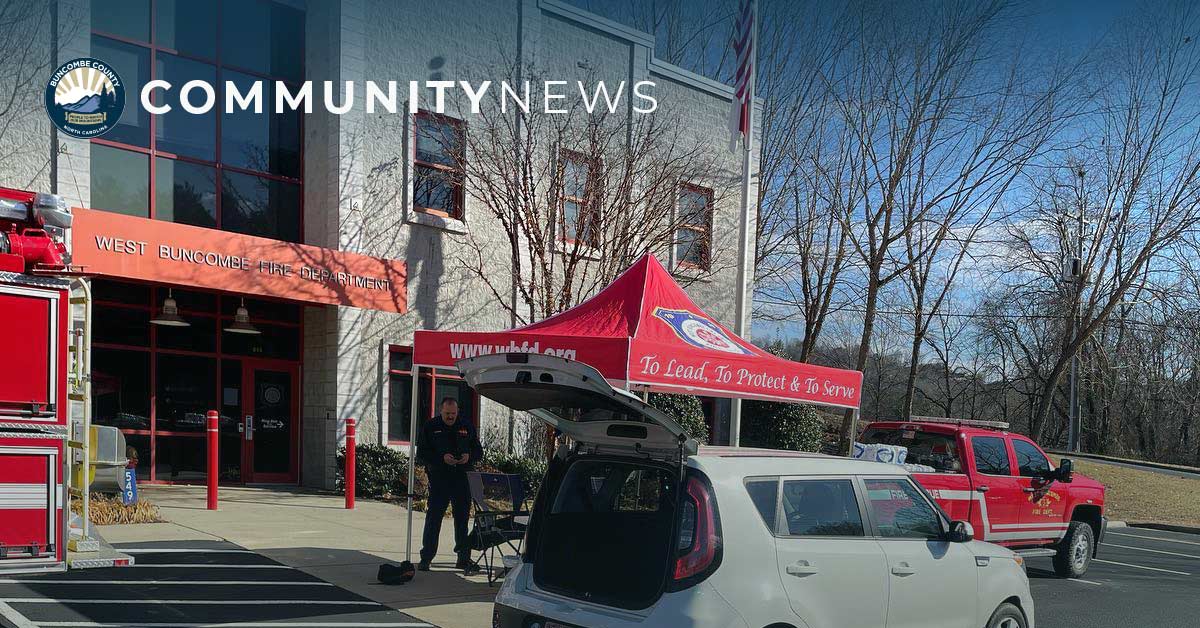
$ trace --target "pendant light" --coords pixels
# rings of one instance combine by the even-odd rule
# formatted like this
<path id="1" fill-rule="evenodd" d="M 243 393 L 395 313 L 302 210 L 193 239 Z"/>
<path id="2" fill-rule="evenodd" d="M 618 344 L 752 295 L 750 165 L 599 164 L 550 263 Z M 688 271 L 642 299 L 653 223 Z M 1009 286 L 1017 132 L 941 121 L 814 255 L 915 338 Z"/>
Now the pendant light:
<path id="1" fill-rule="evenodd" d="M 179 315 L 177 304 L 173 297 L 173 291 L 169 288 L 168 295 L 164 300 L 161 310 L 158 315 L 151 319 L 149 322 L 156 325 L 174 327 L 189 327 L 190 323 L 188 322 Z"/>
<path id="2" fill-rule="evenodd" d="M 250 323 L 248 311 L 244 304 L 244 297 L 236 311 L 234 323 L 224 329 L 226 332 L 251 335 L 257 335 L 262 333 Z"/>

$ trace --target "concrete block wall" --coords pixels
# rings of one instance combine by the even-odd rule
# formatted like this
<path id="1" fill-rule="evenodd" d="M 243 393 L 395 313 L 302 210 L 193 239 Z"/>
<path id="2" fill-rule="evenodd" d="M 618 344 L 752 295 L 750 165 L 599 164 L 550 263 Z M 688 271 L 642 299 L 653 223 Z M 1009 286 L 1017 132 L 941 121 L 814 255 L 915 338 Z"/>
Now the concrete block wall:
<path id="1" fill-rule="evenodd" d="M 307 163 L 306 198 L 309 208 L 319 196 L 323 215 L 316 223 L 335 232 L 305 234 L 310 243 L 337 242 L 338 248 L 407 261 L 409 312 L 403 315 L 336 307 L 336 315 L 306 316 L 306 325 L 322 325 L 323 333 L 306 326 L 306 394 L 321 396 L 321 402 L 306 400 L 305 438 L 333 439 L 334 443 L 305 443 L 305 484 L 329 487 L 333 474 L 315 470 L 329 467 L 341 433 L 319 414 L 332 407 L 334 417 L 358 417 L 360 442 L 386 442 L 388 395 L 386 365 L 388 345 L 409 346 L 415 329 L 489 330 L 509 328 L 513 321 L 478 278 L 461 265 L 462 256 L 482 253 L 496 259 L 497 282 L 508 269 L 506 241 L 489 211 L 468 194 L 462 223 L 436 225 L 421 221 L 411 213 L 412 147 L 409 115 L 357 112 L 316 123 L 306 138 Z M 694 182 L 718 189 L 714 218 L 714 265 L 717 271 L 700 282 L 681 277 L 699 303 L 732 327 L 734 306 L 730 296 L 736 275 L 740 156 L 727 153 L 726 122 L 732 90 L 652 59 L 653 38 L 553 0 L 478 1 L 429 4 L 417 15 L 402 5 L 382 0 L 348 0 L 321 8 L 309 5 L 310 80 L 400 80 L 402 101 L 407 80 L 475 80 L 521 55 L 548 76 L 567 81 L 602 79 L 609 82 L 655 80 L 655 95 L 672 115 L 684 116 L 695 133 L 723 155 L 711 180 Z M 525 442 L 534 424 L 484 400 L 480 409 L 481 433 L 490 446 L 504 448 Z M 313 30 L 322 30 L 326 44 L 313 45 Z M 336 346 L 316 347 L 318 339 L 336 338 Z M 333 390 L 312 391 L 308 383 L 331 385 Z M 311 458 L 327 457 L 327 466 Z"/>
<path id="2" fill-rule="evenodd" d="M 712 273 L 699 278 L 685 271 L 677 272 L 676 277 L 696 302 L 711 315 L 730 328 L 736 330 L 735 317 L 736 303 L 734 297 L 737 281 L 741 195 L 742 154 L 740 147 L 735 154 L 728 151 L 729 137 L 727 128 L 732 88 L 716 83 L 656 60 L 649 60 L 648 74 L 656 84 L 656 94 L 664 111 L 688 120 L 694 139 L 703 143 L 707 152 L 715 158 L 713 170 L 691 182 L 714 190 L 712 257 Z M 751 199 L 757 198 L 758 182 L 757 142 L 751 160 Z M 752 248 L 755 229 L 753 217 L 749 227 Z M 674 264 L 674 250 L 669 254 Z M 748 255 L 753 260 L 753 250 Z"/>
<path id="3" fill-rule="evenodd" d="M 91 207 L 90 169 L 91 165 L 91 145 L 89 141 L 73 139 L 56 132 L 58 144 L 56 192 L 66 197 L 71 206 Z M 57 56 L 57 64 L 72 59 L 91 55 L 91 2 L 87 0 L 58 0 L 59 50 Z M 131 90 L 126 91 L 126 109 L 135 108 L 137 95 Z M 50 124 L 39 97 L 37 108 L 49 130 Z"/>
<path id="4" fill-rule="evenodd" d="M 7 15 L 21 17 L 21 23 L 5 24 L 6 36 L 21 43 L 13 51 L 23 56 L 18 59 L 5 59 L 6 69 L 0 73 L 0 100 L 13 99 L 11 106 L 6 105 L 0 138 L 0 186 L 41 191 L 55 191 L 64 195 L 73 206 L 86 205 L 90 200 L 90 148 L 89 142 L 67 138 L 55 132 L 43 107 L 45 82 L 57 65 L 65 61 L 90 54 L 90 2 L 86 0 L 57 0 L 57 2 L 21 3 L 24 7 L 11 9 Z M 53 156 L 56 139 L 61 153 Z M 57 18 L 57 33 L 51 32 Z"/>
<path id="5" fill-rule="evenodd" d="M 305 307 L 303 344 L 301 442 L 301 484 L 314 487 L 333 488 L 336 476 L 336 451 L 339 446 L 338 359 L 340 340 L 337 308 L 330 306 Z M 304 128 L 305 168 L 304 204 L 305 242 L 316 246 L 338 248 L 341 237 L 339 198 L 341 191 L 343 151 L 338 139 L 342 131 L 342 117 L 329 114 L 322 108 L 314 108 L 314 113 L 306 116 Z M 333 79 L 340 75 L 341 61 L 339 54 L 342 38 L 341 6 L 335 2 L 312 2 L 308 8 L 306 19 L 305 67 L 309 76 Z"/>

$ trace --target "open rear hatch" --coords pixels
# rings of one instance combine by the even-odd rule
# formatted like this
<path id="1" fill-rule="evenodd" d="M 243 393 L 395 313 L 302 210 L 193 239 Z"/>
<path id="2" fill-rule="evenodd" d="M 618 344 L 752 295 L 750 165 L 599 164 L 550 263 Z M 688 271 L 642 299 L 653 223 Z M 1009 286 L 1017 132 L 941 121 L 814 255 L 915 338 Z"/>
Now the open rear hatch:
<path id="1" fill-rule="evenodd" d="M 482 396 L 514 409 L 528 412 L 561 432 L 593 453 L 629 454 L 635 453 L 678 464 L 697 450 L 697 444 L 675 420 L 630 393 L 613 387 L 593 368 L 583 363 L 541 354 L 511 353 L 488 355 L 460 360 L 455 364 L 469 385 Z"/>
<path id="2" fill-rule="evenodd" d="M 675 420 L 628 392 L 614 388 L 591 366 L 557 357 L 534 354 L 498 354 L 460 360 L 456 365 L 470 386 L 483 396 L 514 409 L 526 411 L 576 441 L 568 456 L 556 456 L 536 501 L 527 539 L 525 561 L 532 564 L 533 580 L 540 589 L 592 603 L 633 610 L 648 608 L 659 599 L 670 577 L 677 553 L 684 459 L 696 451 L 696 443 Z"/>

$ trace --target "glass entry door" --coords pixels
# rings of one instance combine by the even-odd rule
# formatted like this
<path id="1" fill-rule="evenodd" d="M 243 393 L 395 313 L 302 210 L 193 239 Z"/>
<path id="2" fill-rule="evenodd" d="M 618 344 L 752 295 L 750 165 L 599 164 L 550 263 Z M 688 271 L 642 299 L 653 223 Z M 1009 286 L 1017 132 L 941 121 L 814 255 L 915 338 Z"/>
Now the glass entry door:
<path id="1" fill-rule="evenodd" d="M 299 430 L 298 377 L 298 367 L 269 361 L 243 360 L 242 417 L 243 452 L 242 477 L 245 483 L 294 483 L 297 479 L 297 454 Z"/>

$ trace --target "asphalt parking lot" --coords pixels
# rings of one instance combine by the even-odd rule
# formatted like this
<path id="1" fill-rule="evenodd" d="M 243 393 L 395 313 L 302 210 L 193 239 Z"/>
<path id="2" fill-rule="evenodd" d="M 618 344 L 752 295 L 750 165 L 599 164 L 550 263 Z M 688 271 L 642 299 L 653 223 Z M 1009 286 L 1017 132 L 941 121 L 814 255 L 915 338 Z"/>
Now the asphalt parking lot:
<path id="1" fill-rule="evenodd" d="M 143 543 L 120 546 L 137 558 L 138 567 L 88 570 L 0 579 L 0 625 L 9 628 L 105 628 L 121 626 L 133 628 L 196 628 L 214 626 L 293 628 L 425 628 L 431 625 L 232 544 L 209 541 Z M 1112 528 L 1084 580 L 1065 580 L 1054 576 L 1050 558 L 1030 558 L 1028 566 L 1039 626 L 1050 628 L 1122 628 L 1140 626 L 1163 628 L 1195 628 L 1200 616 L 1200 535 L 1136 528 Z"/>
<path id="2" fill-rule="evenodd" d="M 1193 628 L 1200 624 L 1200 535 L 1178 533 L 1140 528 L 1111 528 L 1105 537 L 1098 556 L 1082 580 L 1065 580 L 1054 577 L 1051 558 L 1033 558 L 1028 561 L 1031 588 L 1036 606 L 1038 626 L 1049 628 L 1104 628 L 1152 626 L 1159 628 Z"/>
<path id="3" fill-rule="evenodd" d="M 136 566 L 28 576 L 0 577 L 0 624 L 15 628 L 197 628 L 208 626 L 295 628 L 425 628 L 431 625 L 228 542 L 192 541 L 130 544 L 117 547 L 135 556 Z"/>

